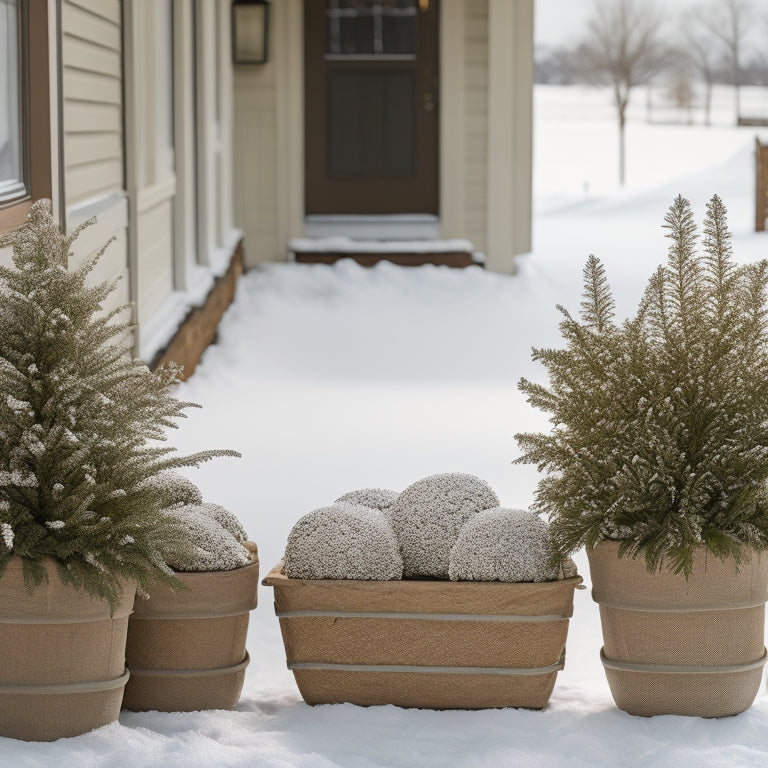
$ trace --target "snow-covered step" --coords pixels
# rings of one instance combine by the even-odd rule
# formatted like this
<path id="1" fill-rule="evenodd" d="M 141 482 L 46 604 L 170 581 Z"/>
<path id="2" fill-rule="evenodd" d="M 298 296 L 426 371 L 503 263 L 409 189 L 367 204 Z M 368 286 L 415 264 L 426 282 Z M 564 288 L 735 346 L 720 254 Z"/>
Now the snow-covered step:
<path id="1" fill-rule="evenodd" d="M 484 263 L 484 255 L 475 252 L 473 244 L 469 240 L 455 239 L 446 240 L 432 239 L 404 240 L 361 240 L 344 237 L 328 237 L 326 238 L 296 238 L 289 241 L 289 250 L 296 262 L 331 264 L 342 258 L 351 258 L 363 266 L 372 266 L 380 261 L 389 261 L 402 266 L 416 266 L 431 264 L 460 268 Z"/>

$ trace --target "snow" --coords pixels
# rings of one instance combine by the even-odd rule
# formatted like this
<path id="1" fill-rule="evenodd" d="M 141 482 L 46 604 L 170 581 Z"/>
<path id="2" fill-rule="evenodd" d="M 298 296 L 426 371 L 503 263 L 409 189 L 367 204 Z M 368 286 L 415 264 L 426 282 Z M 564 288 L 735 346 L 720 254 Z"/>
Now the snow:
<path id="1" fill-rule="evenodd" d="M 416 254 L 470 252 L 475 251 L 471 241 L 461 239 L 439 240 L 426 239 L 414 240 L 367 240 L 351 239 L 347 237 L 339 236 L 322 238 L 294 238 L 289 241 L 288 250 L 295 253 L 314 252 L 361 253 L 412 253 Z"/>
<path id="2" fill-rule="evenodd" d="M 538 478 L 535 468 L 514 466 L 514 432 L 547 428 L 545 417 L 528 406 L 515 386 L 520 376 L 541 381 L 544 371 L 530 361 L 530 346 L 558 345 L 556 302 L 578 311 L 582 266 L 591 251 L 605 262 L 620 317 L 632 312 L 647 278 L 667 252 L 661 224 L 667 207 L 678 192 L 691 199 L 699 222 L 707 199 L 716 191 L 729 208 L 736 258 L 745 261 L 768 256 L 768 234 L 753 233 L 753 129 L 728 127 L 731 105 L 727 91 L 717 93 L 715 127 L 644 124 L 642 110 L 634 111 L 628 134 L 628 187 L 616 189 L 615 130 L 606 92 L 548 87 L 536 89 L 534 252 L 519 259 L 517 276 L 502 276 L 479 269 L 400 268 L 385 262 L 369 270 L 347 261 L 332 265 L 273 264 L 245 275 L 213 346 L 179 395 L 202 404 L 172 438 L 183 452 L 223 446 L 243 452 L 242 460 L 220 459 L 190 473 L 207 502 L 222 504 L 240 517 L 259 550 L 263 574 L 279 560 L 290 528 L 302 515 L 357 487 L 402 489 L 425 475 L 458 470 L 487 479 L 506 507 L 528 507 Z M 361 767 L 498 766 L 604 768 L 619 766 L 765 766 L 768 759 L 768 698 L 764 684 L 753 707 L 742 715 L 716 721 L 676 717 L 635 718 L 615 709 L 599 659 L 601 642 L 598 610 L 587 590 L 577 592 L 564 666 L 546 710 L 426 711 L 334 705 L 311 708 L 302 703 L 286 664 L 270 588 L 260 587 L 259 606 L 252 614 L 248 642 L 251 659 L 240 704 L 234 712 L 122 713 L 120 722 L 72 739 L 51 744 L 25 744 L 0 738 L 0 766 L 156 766 Z M 574 559 L 589 585 L 587 561 L 582 551 Z"/>

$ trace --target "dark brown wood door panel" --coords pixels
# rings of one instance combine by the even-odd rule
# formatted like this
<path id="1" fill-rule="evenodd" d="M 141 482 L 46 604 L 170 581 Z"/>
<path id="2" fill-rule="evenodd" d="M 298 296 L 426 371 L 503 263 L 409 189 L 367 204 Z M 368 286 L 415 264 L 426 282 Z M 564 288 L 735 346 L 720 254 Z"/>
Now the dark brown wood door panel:
<path id="1" fill-rule="evenodd" d="M 438 157 L 437 0 L 412 0 L 305 0 L 305 106 L 306 214 L 351 214 L 438 213 Z"/>

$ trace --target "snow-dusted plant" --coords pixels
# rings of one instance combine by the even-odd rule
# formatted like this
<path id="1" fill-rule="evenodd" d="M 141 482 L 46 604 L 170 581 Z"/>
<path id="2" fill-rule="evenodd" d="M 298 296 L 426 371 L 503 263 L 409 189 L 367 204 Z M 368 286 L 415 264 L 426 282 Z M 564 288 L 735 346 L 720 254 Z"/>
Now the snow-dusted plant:
<path id="1" fill-rule="evenodd" d="M 449 566 L 449 578 L 455 581 L 541 582 L 557 579 L 559 569 L 552 565 L 553 550 L 546 520 L 529 511 L 497 507 L 472 516 L 462 527 L 450 555 Z"/>
<path id="2" fill-rule="evenodd" d="M 689 202 L 678 196 L 670 208 L 663 224 L 671 241 L 667 267 L 659 267 L 650 279 L 636 316 L 619 324 L 614 321 L 614 303 L 601 262 L 591 255 L 584 270 L 585 291 L 580 323 L 561 307 L 565 349 L 535 349 L 533 356 L 548 368 L 549 388 L 523 379 L 519 385 L 532 404 L 551 414 L 553 428 L 549 434 L 520 434 L 521 462 L 534 463 L 549 474 L 539 482 L 536 507 L 551 514 L 551 534 L 561 556 L 606 539 L 620 542 L 619 554 L 642 555 L 650 571 L 669 565 L 675 572 L 691 573 L 694 550 L 702 545 L 715 556 L 742 558 L 745 548 L 768 549 L 768 309 L 766 305 L 768 262 L 737 266 L 733 259 L 725 208 L 717 195 L 707 204 L 702 255 L 696 252 L 697 234 Z"/>
<path id="3" fill-rule="evenodd" d="M 178 506 L 168 510 L 169 514 L 183 526 L 193 545 L 193 549 L 178 553 L 173 553 L 167 560 L 168 564 L 174 571 L 185 572 L 220 571 L 237 569 L 249 563 L 249 552 L 240 542 L 247 539 L 241 525 L 235 516 L 224 508 L 214 504 Z M 223 519 L 229 527 L 233 527 L 238 531 L 237 535 L 219 522 L 219 518 Z M 239 540 L 237 536 L 242 530 L 243 538 Z M 232 525 L 233 519 L 238 525 Z"/>
<path id="4" fill-rule="evenodd" d="M 188 504 L 193 505 L 202 504 L 203 500 L 201 492 L 193 482 L 176 470 L 164 470 L 156 475 L 150 476 L 140 483 L 140 487 L 154 487 L 168 494 L 174 498 L 178 499 L 177 504 Z"/>
<path id="5" fill-rule="evenodd" d="M 366 488 L 352 491 L 346 493 L 337 499 L 334 503 L 348 503 L 357 504 L 384 512 L 390 508 L 398 496 L 397 492 L 388 489 L 374 488 L 370 489 Z"/>
<path id="6" fill-rule="evenodd" d="M 200 513 L 214 520 L 238 542 L 244 542 L 248 540 L 248 535 L 239 519 L 231 512 L 224 507 L 220 505 L 212 503 L 203 503 L 199 505 Z"/>
<path id="7" fill-rule="evenodd" d="M 0 267 L 0 563 L 0 577 L 12 555 L 22 558 L 26 583 L 30 589 L 46 578 L 42 558 L 53 557 L 63 581 L 115 603 L 123 579 L 134 580 L 143 591 L 153 582 L 176 583 L 166 559 L 191 547 L 185 528 L 165 510 L 189 499 L 189 489 L 163 480 L 166 469 L 197 465 L 215 455 L 234 454 L 228 451 L 207 451 L 189 456 L 172 456 L 174 449 L 158 444 L 190 405 L 172 397 L 180 369 L 167 365 L 154 372 L 128 356 L 123 340 L 131 328 L 118 320 L 125 307 L 103 313 L 101 303 L 114 288 L 114 284 L 87 285 L 87 278 L 104 249 L 72 271 L 68 270 L 69 251 L 82 226 L 67 238 L 60 233 L 48 201 L 35 202 L 25 224 L 0 237 L 0 248 L 13 247 L 13 268 Z"/>
<path id="8" fill-rule="evenodd" d="M 288 537 L 284 560 L 284 571 L 289 578 L 313 579 L 398 580 L 402 578 L 403 564 L 394 534 L 385 516 L 380 512 L 367 507 L 350 503 L 338 503 L 312 511 L 302 517 L 293 527 Z"/>
<path id="9" fill-rule="evenodd" d="M 402 555 L 405 577 L 424 577 L 449 578 L 449 556 L 461 528 L 469 518 L 481 511 L 499 506 L 499 500 L 496 494 L 486 482 L 472 475 L 461 473 L 446 473 L 429 476 L 412 484 L 401 493 L 389 509 L 387 514 L 398 541 Z"/>

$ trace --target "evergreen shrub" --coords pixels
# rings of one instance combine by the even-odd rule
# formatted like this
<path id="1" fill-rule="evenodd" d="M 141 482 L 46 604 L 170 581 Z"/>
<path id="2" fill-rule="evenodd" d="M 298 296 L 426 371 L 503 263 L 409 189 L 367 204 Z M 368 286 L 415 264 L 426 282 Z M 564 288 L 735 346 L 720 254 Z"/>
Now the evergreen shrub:
<path id="1" fill-rule="evenodd" d="M 518 384 L 531 404 L 550 414 L 551 432 L 516 435 L 523 454 L 517 461 L 536 464 L 546 475 L 539 483 L 535 506 L 551 516 L 551 533 L 560 556 L 604 540 L 620 541 L 619 555 L 644 556 L 649 572 L 666 567 L 690 575 L 695 549 L 702 547 L 721 559 L 733 556 L 737 564 L 749 548 L 768 549 L 768 360 L 767 261 L 739 266 L 734 261 L 724 205 L 716 195 L 707 205 L 701 253 L 696 250 L 697 231 L 689 202 L 678 196 L 663 222 L 670 242 L 667 266 L 660 266 L 651 277 L 635 316 L 617 324 L 613 299 L 601 261 L 590 255 L 584 270 L 584 298 L 579 322 L 560 306 L 564 349 L 534 349 L 533 358 L 543 363 L 549 375 L 549 387 L 523 379 Z"/>
<path id="2" fill-rule="evenodd" d="M 188 531 L 166 510 L 194 499 L 196 489 L 188 483 L 169 481 L 167 470 L 196 465 L 216 455 L 238 455 L 230 451 L 206 451 L 189 456 L 172 455 L 175 449 L 160 444 L 190 404 L 172 397 L 180 369 L 172 364 L 153 371 L 127 354 L 125 341 L 132 327 L 119 319 L 126 306 L 104 313 L 101 304 L 115 287 L 112 282 L 89 286 L 86 279 L 107 246 L 72 272 L 68 268 L 69 252 L 82 226 L 69 237 L 63 236 L 52 216 L 49 200 L 36 202 L 24 225 L 0 237 L 0 248 L 12 247 L 13 268 L 0 266 L 0 578 L 11 556 L 21 557 L 29 590 L 46 578 L 43 558 L 52 557 L 64 582 L 115 603 L 123 580 L 133 580 L 144 593 L 152 582 L 178 584 L 166 560 L 190 552 Z"/>

